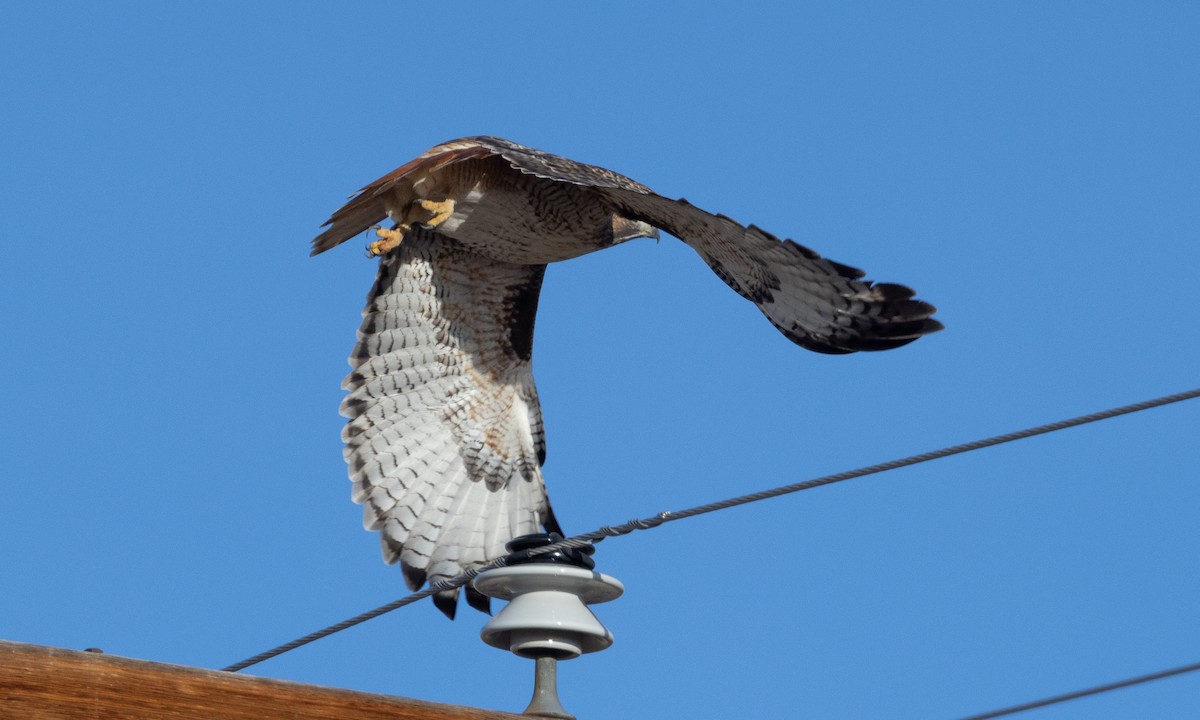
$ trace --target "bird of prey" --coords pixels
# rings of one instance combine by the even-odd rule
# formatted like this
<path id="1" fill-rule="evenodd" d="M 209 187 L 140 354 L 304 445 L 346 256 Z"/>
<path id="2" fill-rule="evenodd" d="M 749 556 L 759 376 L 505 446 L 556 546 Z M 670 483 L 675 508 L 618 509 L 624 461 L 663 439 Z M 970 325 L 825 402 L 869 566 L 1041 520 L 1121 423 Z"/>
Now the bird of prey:
<path id="1" fill-rule="evenodd" d="M 385 562 L 399 562 L 410 589 L 455 576 L 503 554 L 507 540 L 537 531 L 561 532 L 547 498 L 541 468 L 547 456 L 543 422 L 530 364 L 535 314 L 546 265 L 666 231 L 691 246 L 724 282 L 755 305 L 790 341 L 823 354 L 883 350 L 902 346 L 943 327 L 931 317 L 936 309 L 903 285 L 865 281 L 860 270 L 824 258 L 804 246 L 660 194 L 620 174 L 493 137 L 471 137 L 442 143 L 365 187 L 333 215 L 312 245 L 312 254 L 319 254 L 376 225 L 367 253 L 380 258 L 378 276 L 368 296 L 344 388 L 349 392 L 340 409 L 349 420 L 342 433 L 354 500 L 364 506 L 364 527 L 380 532 Z M 435 606 L 453 619 L 458 590 L 435 593 Z M 468 603 L 487 612 L 487 598 L 468 587 Z M 387 217 L 395 223 L 391 229 L 376 226 Z"/>

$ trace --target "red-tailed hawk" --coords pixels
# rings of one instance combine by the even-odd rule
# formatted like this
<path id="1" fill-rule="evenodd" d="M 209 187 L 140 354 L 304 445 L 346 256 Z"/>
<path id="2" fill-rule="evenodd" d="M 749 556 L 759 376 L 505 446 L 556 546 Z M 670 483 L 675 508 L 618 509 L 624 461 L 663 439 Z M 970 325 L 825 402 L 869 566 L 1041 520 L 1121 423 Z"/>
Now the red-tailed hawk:
<path id="1" fill-rule="evenodd" d="M 442 143 L 366 187 L 333 215 L 313 244 L 312 254 L 323 252 L 391 217 L 393 229 L 379 229 L 368 251 L 381 257 L 377 280 L 368 296 L 340 411 L 350 419 L 342 434 L 355 502 L 363 503 L 365 528 L 380 531 L 385 561 L 399 562 L 409 588 L 457 575 L 501 555 L 509 539 L 543 529 L 560 532 L 546 496 L 541 469 L 546 456 L 543 423 L 530 363 L 536 307 L 546 263 L 565 260 L 664 230 L 692 246 L 723 281 L 753 303 L 790 341 L 824 354 L 882 350 L 899 347 L 943 327 L 931 317 L 935 309 L 903 285 L 862 281 L 862 271 L 824 258 L 802 245 L 659 195 L 622 175 L 492 137 L 473 137 Z M 458 590 L 435 594 L 436 607 L 453 618 Z M 468 588 L 468 603 L 486 612 L 488 599 Z"/>

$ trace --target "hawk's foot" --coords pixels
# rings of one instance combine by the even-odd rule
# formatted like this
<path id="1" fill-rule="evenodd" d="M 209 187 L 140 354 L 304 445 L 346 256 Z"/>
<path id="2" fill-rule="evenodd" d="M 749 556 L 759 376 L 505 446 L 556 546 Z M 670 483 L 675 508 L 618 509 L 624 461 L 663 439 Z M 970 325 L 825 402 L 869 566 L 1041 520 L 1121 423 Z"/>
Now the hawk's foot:
<path id="1" fill-rule="evenodd" d="M 439 202 L 430 200 L 420 200 L 420 206 L 433 215 L 423 223 L 430 227 L 437 227 L 447 220 L 453 214 L 455 207 L 455 203 L 454 199 L 447 199 Z"/>
<path id="2" fill-rule="evenodd" d="M 372 257 L 379 256 L 399 246 L 401 243 L 408 228 L 407 226 L 399 225 L 390 229 L 377 226 L 374 229 L 379 240 L 369 243 L 367 247 L 368 256 Z"/>

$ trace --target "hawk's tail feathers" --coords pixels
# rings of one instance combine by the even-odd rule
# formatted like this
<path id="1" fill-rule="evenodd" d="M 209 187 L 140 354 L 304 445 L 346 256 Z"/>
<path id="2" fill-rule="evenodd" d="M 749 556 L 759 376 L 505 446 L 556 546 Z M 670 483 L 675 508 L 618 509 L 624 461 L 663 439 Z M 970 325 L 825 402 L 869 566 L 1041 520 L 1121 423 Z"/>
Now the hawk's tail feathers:
<path id="1" fill-rule="evenodd" d="M 511 538 L 540 531 L 538 526 L 552 522 L 547 520 L 547 504 L 540 474 L 529 480 L 515 475 L 494 490 L 485 483 L 466 479 L 464 473 L 457 473 L 462 481 L 440 486 L 433 491 L 438 495 L 427 500 L 412 530 L 403 539 L 384 531 L 384 545 L 395 553 L 385 552 L 385 559 L 395 562 L 398 558 L 409 587 L 415 591 L 427 581 L 432 583 L 453 578 L 472 568 L 477 568 L 506 553 L 505 545 Z M 459 589 L 439 591 L 434 596 L 434 605 L 450 618 L 454 618 Z M 467 586 L 467 603 L 486 614 L 490 612 L 488 599 Z"/>

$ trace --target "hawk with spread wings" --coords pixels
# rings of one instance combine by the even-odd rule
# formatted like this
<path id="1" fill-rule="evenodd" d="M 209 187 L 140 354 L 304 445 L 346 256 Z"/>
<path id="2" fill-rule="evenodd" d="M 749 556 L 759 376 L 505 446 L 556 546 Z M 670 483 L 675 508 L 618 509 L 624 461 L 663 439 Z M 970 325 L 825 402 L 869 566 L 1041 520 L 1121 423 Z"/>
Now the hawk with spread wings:
<path id="1" fill-rule="evenodd" d="M 755 305 L 790 341 L 823 354 L 884 350 L 904 345 L 943 327 L 931 317 L 935 309 L 903 285 L 865 281 L 860 270 L 827 259 L 797 243 L 665 197 L 622 175 L 493 137 L 471 137 L 440 144 L 364 188 L 332 216 L 313 243 L 312 254 L 322 253 L 390 217 L 393 228 L 379 228 L 367 252 L 380 258 L 379 274 L 370 292 L 343 388 L 349 392 L 340 409 L 349 420 L 342 434 L 355 501 L 364 505 L 364 527 L 380 532 L 385 561 L 400 564 L 409 588 L 452 577 L 503 554 L 507 540 L 541 530 L 561 532 L 548 501 L 541 470 L 547 448 L 531 363 L 535 311 L 546 265 L 666 231 L 691 246 L 724 282 Z M 436 606 L 452 619 L 457 605 L 457 589 L 435 594 Z M 467 586 L 468 603 L 487 612 L 487 599 Z"/>

